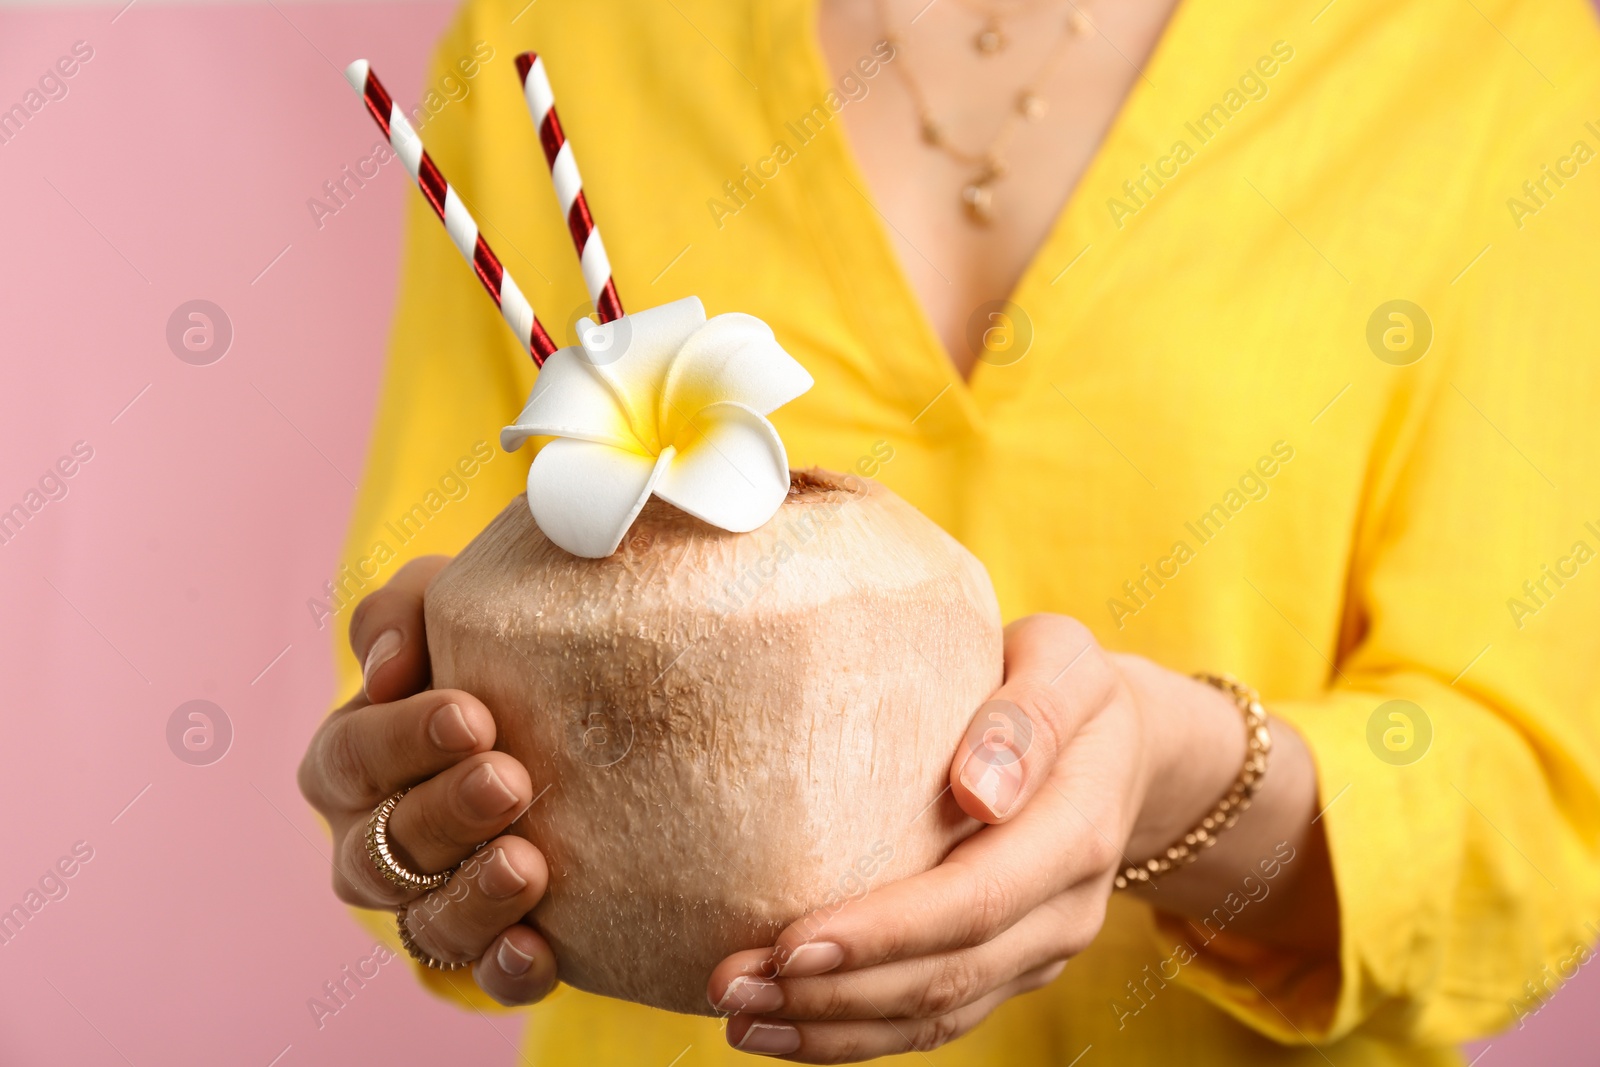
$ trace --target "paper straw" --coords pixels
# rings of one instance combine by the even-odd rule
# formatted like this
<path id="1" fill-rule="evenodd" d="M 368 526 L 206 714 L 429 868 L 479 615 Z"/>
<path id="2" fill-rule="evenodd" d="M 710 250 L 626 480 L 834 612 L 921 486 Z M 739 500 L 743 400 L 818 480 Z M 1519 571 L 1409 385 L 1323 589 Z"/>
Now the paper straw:
<path id="1" fill-rule="evenodd" d="M 525 52 L 516 57 L 516 66 L 523 83 L 525 99 L 535 123 L 555 188 L 580 260 L 581 270 L 599 321 L 604 324 L 625 314 L 612 277 L 611 266 L 587 203 L 571 144 L 566 138 L 555 109 L 553 93 L 543 62 L 535 52 Z"/>
<path id="2" fill-rule="evenodd" d="M 352 63 L 345 70 L 346 79 L 363 99 L 368 109 L 447 230 L 452 241 L 471 266 L 522 345 L 529 351 L 536 365 L 540 365 L 558 349 L 535 314 L 531 304 L 484 239 L 470 213 L 429 156 L 414 129 L 363 58 Z"/>

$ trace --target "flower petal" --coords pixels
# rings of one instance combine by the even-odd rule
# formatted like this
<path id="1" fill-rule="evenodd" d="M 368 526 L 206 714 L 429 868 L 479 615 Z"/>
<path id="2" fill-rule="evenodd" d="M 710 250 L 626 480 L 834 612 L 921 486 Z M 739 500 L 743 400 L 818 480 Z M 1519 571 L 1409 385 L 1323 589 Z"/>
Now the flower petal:
<path id="1" fill-rule="evenodd" d="M 785 449 L 778 433 L 766 419 L 749 407 L 735 402 L 720 402 L 703 407 L 675 442 L 677 455 L 654 487 L 655 494 L 687 513 L 730 532 L 743 533 L 760 527 L 776 513 L 788 491 L 790 481 Z"/>
<path id="2" fill-rule="evenodd" d="M 599 559 L 614 552 L 675 455 L 670 447 L 656 458 L 594 442 L 559 437 L 543 446 L 530 467 L 527 484 L 527 497 L 531 513 L 541 530 L 552 542 L 576 556 Z"/>
<path id="3" fill-rule="evenodd" d="M 564 437 L 609 444 L 639 452 L 643 451 L 630 426 L 626 413 L 609 387 L 597 376 L 580 347 L 562 348 L 549 357 L 540 371 L 524 408 L 515 421 L 501 431 L 501 445 L 507 451 L 515 451 L 530 437 L 543 435 Z"/>
<path id="4" fill-rule="evenodd" d="M 633 432 L 649 451 L 658 452 L 661 442 L 657 420 L 664 383 L 672 361 L 687 339 L 706 322 L 704 309 L 698 297 L 689 297 L 598 325 L 588 319 L 580 320 L 577 331 L 587 360 L 601 379 L 606 382 L 629 419 Z"/>
<path id="5" fill-rule="evenodd" d="M 778 344 L 770 327 L 759 318 L 741 313 L 724 313 L 709 320 L 685 342 L 667 372 L 660 420 L 662 439 L 672 440 L 691 414 L 714 402 L 735 401 L 764 416 L 809 390 L 815 384 L 810 374 Z"/>

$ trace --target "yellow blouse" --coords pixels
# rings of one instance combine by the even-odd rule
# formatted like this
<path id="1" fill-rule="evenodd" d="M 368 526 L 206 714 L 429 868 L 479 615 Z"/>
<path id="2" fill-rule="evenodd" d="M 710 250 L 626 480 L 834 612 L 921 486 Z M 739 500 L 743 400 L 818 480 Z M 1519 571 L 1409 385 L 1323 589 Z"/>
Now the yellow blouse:
<path id="1" fill-rule="evenodd" d="M 1224 927 L 1270 879 L 1229 898 L 1206 928 L 1187 928 L 1117 896 L 1102 936 L 1048 989 L 1008 1002 L 972 1034 L 918 1061 L 945 1065 L 1278 1064 L 1348 1064 L 1454 1064 L 1454 1045 L 1525 1017 L 1587 956 L 1600 906 L 1600 562 L 1600 325 L 1594 313 L 1600 209 L 1600 35 L 1584 1 L 1184 0 L 1097 155 L 1011 298 L 1014 335 L 964 383 L 953 371 L 902 272 L 837 117 L 884 69 L 842 83 L 818 50 L 815 0 L 470 1 L 439 48 L 423 137 L 560 343 L 570 343 L 585 291 L 512 65 L 521 49 L 544 54 L 625 304 L 635 310 L 696 293 L 712 314 L 736 309 L 762 317 L 816 378 L 816 389 L 775 414 L 793 463 L 873 474 L 940 523 L 987 563 L 1007 618 L 1048 610 L 1082 618 L 1109 647 L 1140 652 L 1176 670 L 1227 670 L 1251 681 L 1308 740 L 1317 763 L 1343 927 L 1338 971 L 1243 944 Z M 529 456 L 499 453 L 495 434 L 520 408 L 536 375 L 419 196 L 411 196 L 400 304 L 371 454 L 340 581 L 349 595 L 382 583 L 407 556 L 459 550 L 522 487 Z M 527 1014 L 531 1063 L 735 1064 L 717 1024 L 561 989 Z M 442 992 L 471 996 L 467 978 L 427 975 Z M 335 626 L 347 692 L 360 676 Z"/>

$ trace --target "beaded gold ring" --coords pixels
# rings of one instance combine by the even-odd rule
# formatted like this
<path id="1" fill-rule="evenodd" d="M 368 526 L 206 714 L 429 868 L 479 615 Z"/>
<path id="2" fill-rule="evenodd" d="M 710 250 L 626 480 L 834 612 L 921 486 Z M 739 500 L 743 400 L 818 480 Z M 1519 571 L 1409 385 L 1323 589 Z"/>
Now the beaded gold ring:
<path id="1" fill-rule="evenodd" d="M 365 836 L 366 851 L 374 867 L 390 883 L 400 889 L 417 894 L 424 893 L 443 885 L 453 873 L 454 869 L 434 874 L 418 874 L 400 863 L 391 850 L 388 830 L 390 818 L 399 802 L 410 791 L 408 787 L 396 792 L 376 807 L 368 821 Z"/>
<path id="2" fill-rule="evenodd" d="M 428 968 L 447 972 L 459 970 L 470 965 L 466 962 L 447 962 L 439 960 L 418 946 L 407 925 L 407 916 L 409 905 L 401 905 L 396 911 L 396 921 L 399 939 L 410 958 Z"/>

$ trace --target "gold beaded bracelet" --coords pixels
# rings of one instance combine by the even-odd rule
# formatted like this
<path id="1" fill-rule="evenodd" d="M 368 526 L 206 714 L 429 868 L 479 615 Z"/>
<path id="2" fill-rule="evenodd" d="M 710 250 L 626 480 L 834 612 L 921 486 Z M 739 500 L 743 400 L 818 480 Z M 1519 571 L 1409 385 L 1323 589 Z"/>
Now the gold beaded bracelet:
<path id="1" fill-rule="evenodd" d="M 1141 866 L 1129 866 L 1115 877 L 1114 884 L 1117 889 L 1125 889 L 1132 883 L 1146 883 L 1178 867 L 1194 862 L 1202 851 L 1213 846 L 1221 832 L 1233 826 L 1244 811 L 1249 808 L 1264 776 L 1271 747 L 1266 713 L 1255 691 L 1231 676 L 1200 673 L 1194 677 L 1231 696 L 1245 720 L 1247 749 L 1241 772 L 1224 797 L 1198 824 L 1161 854 L 1148 860 Z"/>

